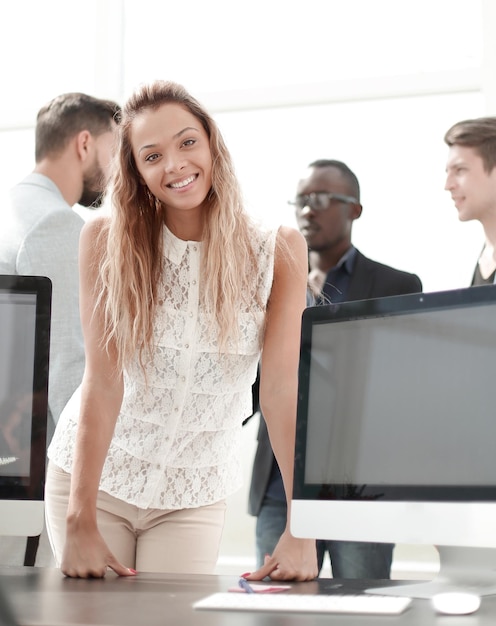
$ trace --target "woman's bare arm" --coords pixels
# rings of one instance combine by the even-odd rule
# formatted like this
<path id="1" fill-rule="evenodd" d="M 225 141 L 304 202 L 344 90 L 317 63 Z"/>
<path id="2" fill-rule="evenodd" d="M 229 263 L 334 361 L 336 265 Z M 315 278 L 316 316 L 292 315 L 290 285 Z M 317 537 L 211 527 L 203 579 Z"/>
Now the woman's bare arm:
<path id="1" fill-rule="evenodd" d="M 109 566 L 122 576 L 135 573 L 117 562 L 107 547 L 98 531 L 96 516 L 96 499 L 103 466 L 107 454 L 122 400 L 123 392 L 122 375 L 116 371 L 115 350 L 108 351 L 102 346 L 103 328 L 103 315 L 101 310 L 95 310 L 99 282 L 98 269 L 103 252 L 104 239 L 98 237 L 105 218 L 99 218 L 86 223 L 81 233 L 79 254 L 80 274 L 80 311 L 85 347 L 85 369 L 82 382 L 80 415 L 71 478 L 71 487 L 67 515 L 67 534 L 62 563 L 62 571 L 69 577 L 102 577 Z"/>
<path id="2" fill-rule="evenodd" d="M 316 556 L 315 541 L 293 538 L 289 531 L 289 520 L 292 491 L 298 376 L 302 313 L 306 305 L 308 255 L 306 242 L 300 233 L 294 229 L 283 227 L 278 234 L 273 285 L 269 302 L 261 363 L 260 394 L 260 405 L 267 424 L 271 444 L 281 471 L 288 504 L 288 525 L 273 554 L 259 570 L 251 575 L 254 579 L 269 575 L 275 579 L 289 579 L 306 580 L 314 578 L 318 573 Z"/>

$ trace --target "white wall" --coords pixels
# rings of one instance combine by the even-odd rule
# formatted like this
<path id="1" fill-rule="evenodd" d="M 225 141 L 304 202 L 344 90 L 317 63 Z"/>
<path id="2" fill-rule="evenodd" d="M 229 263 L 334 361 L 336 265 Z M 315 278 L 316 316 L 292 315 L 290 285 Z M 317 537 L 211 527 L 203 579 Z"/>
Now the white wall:
<path id="1" fill-rule="evenodd" d="M 253 0 L 245 5 L 224 0 L 191 0 L 186 14 L 183 5 L 155 0 L 89 0 L 83 3 L 60 0 L 23 0 L 9 7 L 9 13 L 0 23 L 0 54 L 5 61 L 0 68 L 0 191 L 16 183 L 33 165 L 33 126 L 39 106 L 61 91 L 80 90 L 121 100 L 140 82 L 158 77 L 175 79 L 187 86 L 216 116 L 232 151 L 250 211 L 274 223 L 295 223 L 286 201 L 293 195 L 297 177 L 309 161 L 318 158 L 344 159 L 360 178 L 365 212 L 355 227 L 355 241 L 364 253 L 382 261 L 419 274 L 427 291 L 467 285 L 481 245 L 481 233 L 477 224 L 459 225 L 455 210 L 443 189 L 446 152 L 442 137 L 454 121 L 486 114 L 492 91 L 486 59 L 494 61 L 496 47 L 482 18 L 492 4 L 486 0 L 418 0 L 414 3 L 391 0 Z"/>

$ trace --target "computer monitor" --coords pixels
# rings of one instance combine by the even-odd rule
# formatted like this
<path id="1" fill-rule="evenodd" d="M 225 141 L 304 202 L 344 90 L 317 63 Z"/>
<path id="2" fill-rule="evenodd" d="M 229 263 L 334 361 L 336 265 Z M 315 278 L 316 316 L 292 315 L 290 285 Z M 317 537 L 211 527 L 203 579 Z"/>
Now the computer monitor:
<path id="1" fill-rule="evenodd" d="M 51 308 L 51 281 L 43 277 L 0 275 L 0 535 L 37 536 L 42 532 L 44 521 L 44 491 L 46 456 L 48 375 Z"/>
<path id="2" fill-rule="evenodd" d="M 496 593 L 496 344 L 496 286 L 483 286 L 443 292 L 405 295 L 308 308 L 303 313 L 291 527 L 294 536 L 324 539 L 436 545 L 440 556 L 440 575 L 433 581 L 378 591 L 424 598 L 453 587 L 475 590 L 481 595 Z"/>

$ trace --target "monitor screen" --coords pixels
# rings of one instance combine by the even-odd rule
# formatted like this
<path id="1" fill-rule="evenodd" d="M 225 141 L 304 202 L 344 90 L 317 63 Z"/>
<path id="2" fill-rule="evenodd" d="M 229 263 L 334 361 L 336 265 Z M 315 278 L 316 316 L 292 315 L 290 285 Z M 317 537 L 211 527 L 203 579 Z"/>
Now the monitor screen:
<path id="1" fill-rule="evenodd" d="M 491 559 L 491 569 L 496 568 L 496 558 L 488 548 L 496 548 L 496 456 L 493 443 L 496 438 L 496 423 L 492 388 L 496 353 L 496 286 L 484 286 L 444 292 L 406 295 L 310 308 L 303 314 L 291 529 L 294 535 L 325 539 L 432 544 L 440 547 L 441 558 L 446 551 L 442 546 L 458 546 L 458 555 L 484 555 Z"/>
<path id="2" fill-rule="evenodd" d="M 51 283 L 48 278 L 42 277 L 0 275 L 0 535 L 36 536 L 43 529 L 43 503 L 46 455 L 47 408 L 51 297 Z"/>

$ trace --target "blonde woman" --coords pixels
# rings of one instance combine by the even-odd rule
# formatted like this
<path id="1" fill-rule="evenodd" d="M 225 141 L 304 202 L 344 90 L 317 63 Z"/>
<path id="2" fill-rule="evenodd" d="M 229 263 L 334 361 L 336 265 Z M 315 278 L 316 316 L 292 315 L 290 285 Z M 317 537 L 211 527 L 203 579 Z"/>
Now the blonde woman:
<path id="1" fill-rule="evenodd" d="M 245 213 L 229 153 L 214 120 L 182 87 L 174 83 L 159 81 L 139 87 L 124 106 L 111 214 L 86 223 L 80 241 L 81 314 L 86 350 L 86 364 L 82 385 L 65 408 L 50 446 L 46 494 L 47 525 L 55 557 L 64 574 L 73 577 L 103 577 L 109 568 L 121 575 L 133 575 L 138 571 L 183 573 L 212 573 L 217 559 L 227 499 L 241 484 L 240 441 L 242 421 L 251 411 L 251 389 L 261 357 L 261 402 L 288 496 L 291 492 L 301 312 L 306 304 L 307 244 L 296 229 L 280 228 L 277 232 L 263 231 Z M 317 575 L 314 541 L 293 538 L 287 528 L 270 558 L 251 578 L 308 580 Z"/>

